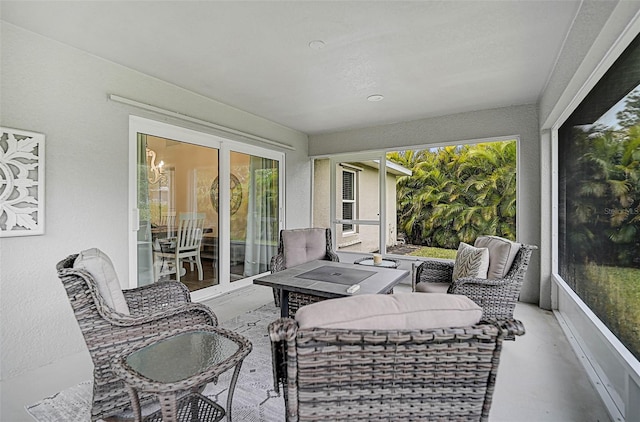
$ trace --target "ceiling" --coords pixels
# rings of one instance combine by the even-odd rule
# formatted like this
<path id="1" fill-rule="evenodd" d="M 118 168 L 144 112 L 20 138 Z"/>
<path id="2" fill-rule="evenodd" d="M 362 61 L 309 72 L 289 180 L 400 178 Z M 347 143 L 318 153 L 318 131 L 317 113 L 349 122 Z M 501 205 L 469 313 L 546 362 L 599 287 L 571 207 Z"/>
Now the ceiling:
<path id="1" fill-rule="evenodd" d="M 2 20 L 291 128 L 310 134 L 316 134 L 498 107 L 536 103 L 546 84 L 580 4 L 580 0 L 552 1 L 477 1 L 379 1 L 365 2 L 296 1 L 225 2 L 217 1 L 137 1 L 117 2 L 1 1 L 0 8 Z M 315 40 L 324 41 L 324 48 L 314 49 L 308 44 Z M 366 101 L 371 94 L 381 94 L 385 99 L 375 102 Z"/>

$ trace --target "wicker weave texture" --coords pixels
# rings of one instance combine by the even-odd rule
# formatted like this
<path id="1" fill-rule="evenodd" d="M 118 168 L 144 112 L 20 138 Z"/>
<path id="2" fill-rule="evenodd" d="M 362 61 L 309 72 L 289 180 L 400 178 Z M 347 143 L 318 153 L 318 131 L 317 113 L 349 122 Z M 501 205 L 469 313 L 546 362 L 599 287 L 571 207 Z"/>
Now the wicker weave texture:
<path id="1" fill-rule="evenodd" d="M 303 306 L 321 301 L 326 299 L 326 298 L 313 295 L 299 293 L 297 292 L 288 292 L 288 315 L 290 318 L 294 318 L 297 311 Z"/>
<path id="2" fill-rule="evenodd" d="M 449 283 L 448 293 L 464 295 L 471 299 L 484 309 L 482 319 L 512 319 L 514 310 L 518 300 L 532 253 L 538 247 L 523 244 L 518 252 L 510 269 L 504 278 L 496 279 L 461 278 L 452 283 L 453 261 L 426 260 L 417 267 L 414 282 L 414 292 L 416 283 Z"/>
<path id="3" fill-rule="evenodd" d="M 225 413 L 223 408 L 208 398 L 199 394 L 194 393 L 185 397 L 176 403 L 175 412 L 179 421 L 208 421 L 213 422 L 223 420 Z M 144 419 L 144 422 L 168 422 L 163 419 L 162 412 L 158 411 Z M 172 400 L 170 406 L 174 406 Z"/>
<path id="4" fill-rule="evenodd" d="M 519 321 L 502 321 L 498 324 L 482 324 L 470 327 L 417 331 L 379 331 L 320 329 L 298 329 L 294 320 L 286 318 L 275 321 L 269 327 L 274 363 L 275 386 L 284 386 L 288 421 L 356 421 L 386 420 L 390 421 L 461 420 L 487 421 L 489 413 L 504 335 L 519 335 L 525 333 Z"/>
<path id="5" fill-rule="evenodd" d="M 84 338 L 94 365 L 94 374 L 92 414 L 92 421 L 114 415 L 131 407 L 128 393 L 123 382 L 114 373 L 111 367 L 111 361 L 115 355 L 137 343 L 174 329 L 200 324 L 217 325 L 217 318 L 209 308 L 203 305 L 191 303 L 188 289 L 182 283 L 172 282 L 157 283 L 143 287 L 124 291 L 125 298 L 130 309 L 131 315 L 119 314 L 109 307 L 99 293 L 93 276 L 86 271 L 72 268 L 77 255 L 71 255 L 57 264 L 58 275 L 64 287 Z M 141 401 L 146 402 L 151 396 L 141 396 Z"/>

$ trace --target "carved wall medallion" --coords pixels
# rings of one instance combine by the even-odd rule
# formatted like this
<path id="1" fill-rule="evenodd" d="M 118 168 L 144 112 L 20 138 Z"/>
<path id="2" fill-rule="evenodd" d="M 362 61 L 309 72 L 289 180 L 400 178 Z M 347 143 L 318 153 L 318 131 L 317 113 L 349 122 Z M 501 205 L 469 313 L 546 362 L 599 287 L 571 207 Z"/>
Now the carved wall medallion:
<path id="1" fill-rule="evenodd" d="M 44 234 L 44 134 L 8 128 L 0 127 L 0 237 L 6 237 L 36 235 Z"/>

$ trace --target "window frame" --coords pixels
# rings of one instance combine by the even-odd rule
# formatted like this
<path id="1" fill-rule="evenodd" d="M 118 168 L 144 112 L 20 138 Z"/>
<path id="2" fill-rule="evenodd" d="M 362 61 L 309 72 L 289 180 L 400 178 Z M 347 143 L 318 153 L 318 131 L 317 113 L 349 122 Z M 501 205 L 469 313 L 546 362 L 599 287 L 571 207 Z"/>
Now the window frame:
<path id="1" fill-rule="evenodd" d="M 359 190 L 358 181 L 358 174 L 355 170 L 343 167 L 342 165 L 342 197 L 341 201 L 342 205 L 342 220 L 358 220 L 358 194 Z M 342 235 L 352 235 L 358 233 L 357 225 L 353 223 L 342 223 Z M 345 199 L 345 175 L 351 175 L 351 187 L 352 199 Z M 345 218 L 344 213 L 344 208 L 345 204 L 349 204 L 351 207 L 351 218 Z M 351 226 L 349 230 L 345 230 L 345 226 Z"/>
<path id="2" fill-rule="evenodd" d="M 329 159 L 330 195 L 330 227 L 333 233 L 338 233 L 338 225 L 347 222 L 353 222 L 357 225 L 377 225 L 379 229 L 379 246 L 381 253 L 394 259 L 415 261 L 415 258 L 405 255 L 391 254 L 387 252 L 387 226 L 386 197 L 387 153 L 397 151 L 426 149 L 462 145 L 472 145 L 495 142 L 516 141 L 516 242 L 518 241 L 523 219 L 518 219 L 517 215 L 523 215 L 521 196 L 522 173 L 523 167 L 521 160 L 522 147 L 520 134 L 510 135 L 454 141 L 396 147 L 383 150 L 374 150 L 356 153 L 346 153 L 312 156 L 312 160 Z M 379 161 L 378 183 L 379 195 L 379 220 L 367 220 L 363 219 L 351 220 L 336 219 L 336 187 L 337 167 L 346 162 L 362 161 L 375 160 Z M 345 254 L 363 256 L 363 252 L 343 251 L 338 249 L 338 235 L 333 235 L 333 248 L 341 254 Z M 314 194 L 313 191 L 311 195 L 312 205 L 312 213 L 311 220 L 313 222 Z M 312 178 L 316 175 L 312 169 Z M 313 179 L 311 185 L 316 184 Z M 314 163 L 311 168 L 316 168 Z"/>

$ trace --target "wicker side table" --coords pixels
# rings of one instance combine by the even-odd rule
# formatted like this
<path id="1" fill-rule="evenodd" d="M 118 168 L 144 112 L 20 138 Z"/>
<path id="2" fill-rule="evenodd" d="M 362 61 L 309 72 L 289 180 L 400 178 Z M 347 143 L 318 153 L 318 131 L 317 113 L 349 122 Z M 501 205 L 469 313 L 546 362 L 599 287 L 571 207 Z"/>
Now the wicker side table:
<path id="1" fill-rule="evenodd" d="M 243 360 L 251 352 L 252 346 L 247 339 L 233 332 L 217 327 L 202 325 L 197 325 L 184 329 L 174 330 L 159 338 L 153 338 L 119 355 L 113 362 L 113 369 L 124 381 L 128 389 L 132 404 L 135 421 L 143 421 L 138 392 L 154 393 L 158 397 L 160 404 L 160 410 L 144 418 L 145 421 L 154 421 L 173 422 L 194 420 L 212 422 L 220 421 L 225 415 L 230 422 L 233 393 Z M 204 385 L 217 380 L 218 376 L 232 367 L 235 368 L 230 384 L 225 411 L 221 406 L 199 393 Z"/>

